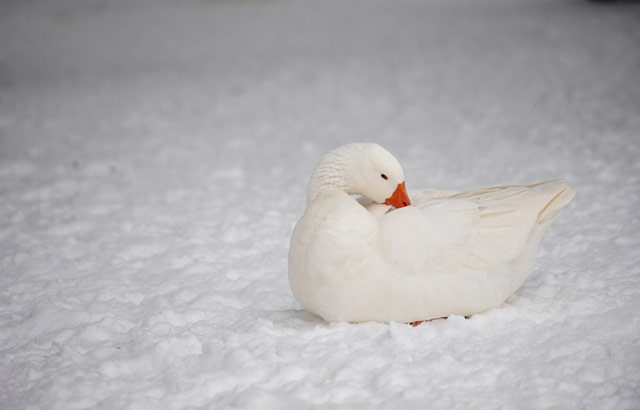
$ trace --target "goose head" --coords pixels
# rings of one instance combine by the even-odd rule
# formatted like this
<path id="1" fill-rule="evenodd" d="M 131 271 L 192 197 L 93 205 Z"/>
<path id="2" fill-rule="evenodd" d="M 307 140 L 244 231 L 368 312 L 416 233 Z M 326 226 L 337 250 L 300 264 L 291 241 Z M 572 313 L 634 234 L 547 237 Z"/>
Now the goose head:
<path id="1" fill-rule="evenodd" d="M 411 204 L 405 185 L 404 175 L 401 166 L 395 157 L 380 145 L 371 143 L 354 143 L 337 148 L 324 156 L 313 171 L 307 195 L 310 202 L 323 192 L 339 189 L 349 194 L 362 195 L 377 203 L 385 204 L 400 208 Z"/>

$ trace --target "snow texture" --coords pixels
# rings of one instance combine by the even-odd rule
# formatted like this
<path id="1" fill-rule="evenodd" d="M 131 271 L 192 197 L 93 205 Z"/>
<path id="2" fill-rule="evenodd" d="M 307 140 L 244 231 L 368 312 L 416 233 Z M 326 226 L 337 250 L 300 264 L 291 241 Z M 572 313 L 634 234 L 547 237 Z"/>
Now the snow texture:
<path id="1" fill-rule="evenodd" d="M 632 2 L 465 0 L 174 1 L 166 0 L 8 0 L 0 3 L 0 409 L 172 409 L 203 408 L 496 409 L 638 409 L 640 403 L 640 4 Z M 412 327 L 401 323 L 328 324 L 301 309 L 287 285 L 288 237 L 305 208 L 305 187 L 314 164 L 329 149 L 353 141 L 376 141 L 391 150 L 403 164 L 408 188 L 471 188 L 565 177 L 579 192 L 543 240 L 534 274 L 504 306 L 467 319 L 456 316 Z"/>

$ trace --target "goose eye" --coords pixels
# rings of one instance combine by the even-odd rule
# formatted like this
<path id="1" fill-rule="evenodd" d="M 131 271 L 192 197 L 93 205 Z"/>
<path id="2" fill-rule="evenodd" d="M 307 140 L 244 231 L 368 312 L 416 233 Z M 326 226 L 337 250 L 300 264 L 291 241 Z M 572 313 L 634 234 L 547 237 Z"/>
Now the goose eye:
<path id="1" fill-rule="evenodd" d="M 386 180 L 388 180 L 388 178 L 385 174 L 381 174 L 381 177 Z"/>

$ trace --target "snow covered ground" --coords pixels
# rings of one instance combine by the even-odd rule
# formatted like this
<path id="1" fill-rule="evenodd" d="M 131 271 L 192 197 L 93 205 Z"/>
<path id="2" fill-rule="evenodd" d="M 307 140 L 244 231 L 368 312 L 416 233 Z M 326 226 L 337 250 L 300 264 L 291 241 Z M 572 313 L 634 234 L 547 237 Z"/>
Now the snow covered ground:
<path id="1" fill-rule="evenodd" d="M 497 408 L 640 409 L 640 3 L 626 2 L 547 1 L 287 0 L 262 1 L 148 0 L 0 1 L 0 409 L 371 408 L 492 409 Z M 404 324 L 329 324 L 303 311 L 289 290 L 286 271 L 289 234 L 305 206 L 304 188 L 315 161 L 334 146 L 353 141 L 376 141 L 391 150 L 403 164 L 408 188 L 467 188 L 565 177 L 579 193 L 544 238 L 534 274 L 503 307 L 469 318 L 453 317 L 412 328 Z"/>

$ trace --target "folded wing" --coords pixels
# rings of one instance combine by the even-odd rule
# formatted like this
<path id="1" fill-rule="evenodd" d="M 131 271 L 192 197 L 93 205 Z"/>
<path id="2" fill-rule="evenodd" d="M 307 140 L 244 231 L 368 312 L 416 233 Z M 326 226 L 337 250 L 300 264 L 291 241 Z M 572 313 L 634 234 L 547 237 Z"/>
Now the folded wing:
<path id="1" fill-rule="evenodd" d="M 555 184 L 542 189 L 536 187 L 547 183 L 525 186 L 511 186 L 495 187 L 466 192 L 444 191 L 423 191 L 410 195 L 414 206 L 398 209 L 383 216 L 380 220 L 382 250 L 390 263 L 400 271 L 409 274 L 442 273 L 474 270 L 485 271 L 492 266 L 509 262 L 519 257 L 532 240 L 539 240 L 539 233 L 545 229 L 574 195 L 574 191 L 566 184 Z"/>

